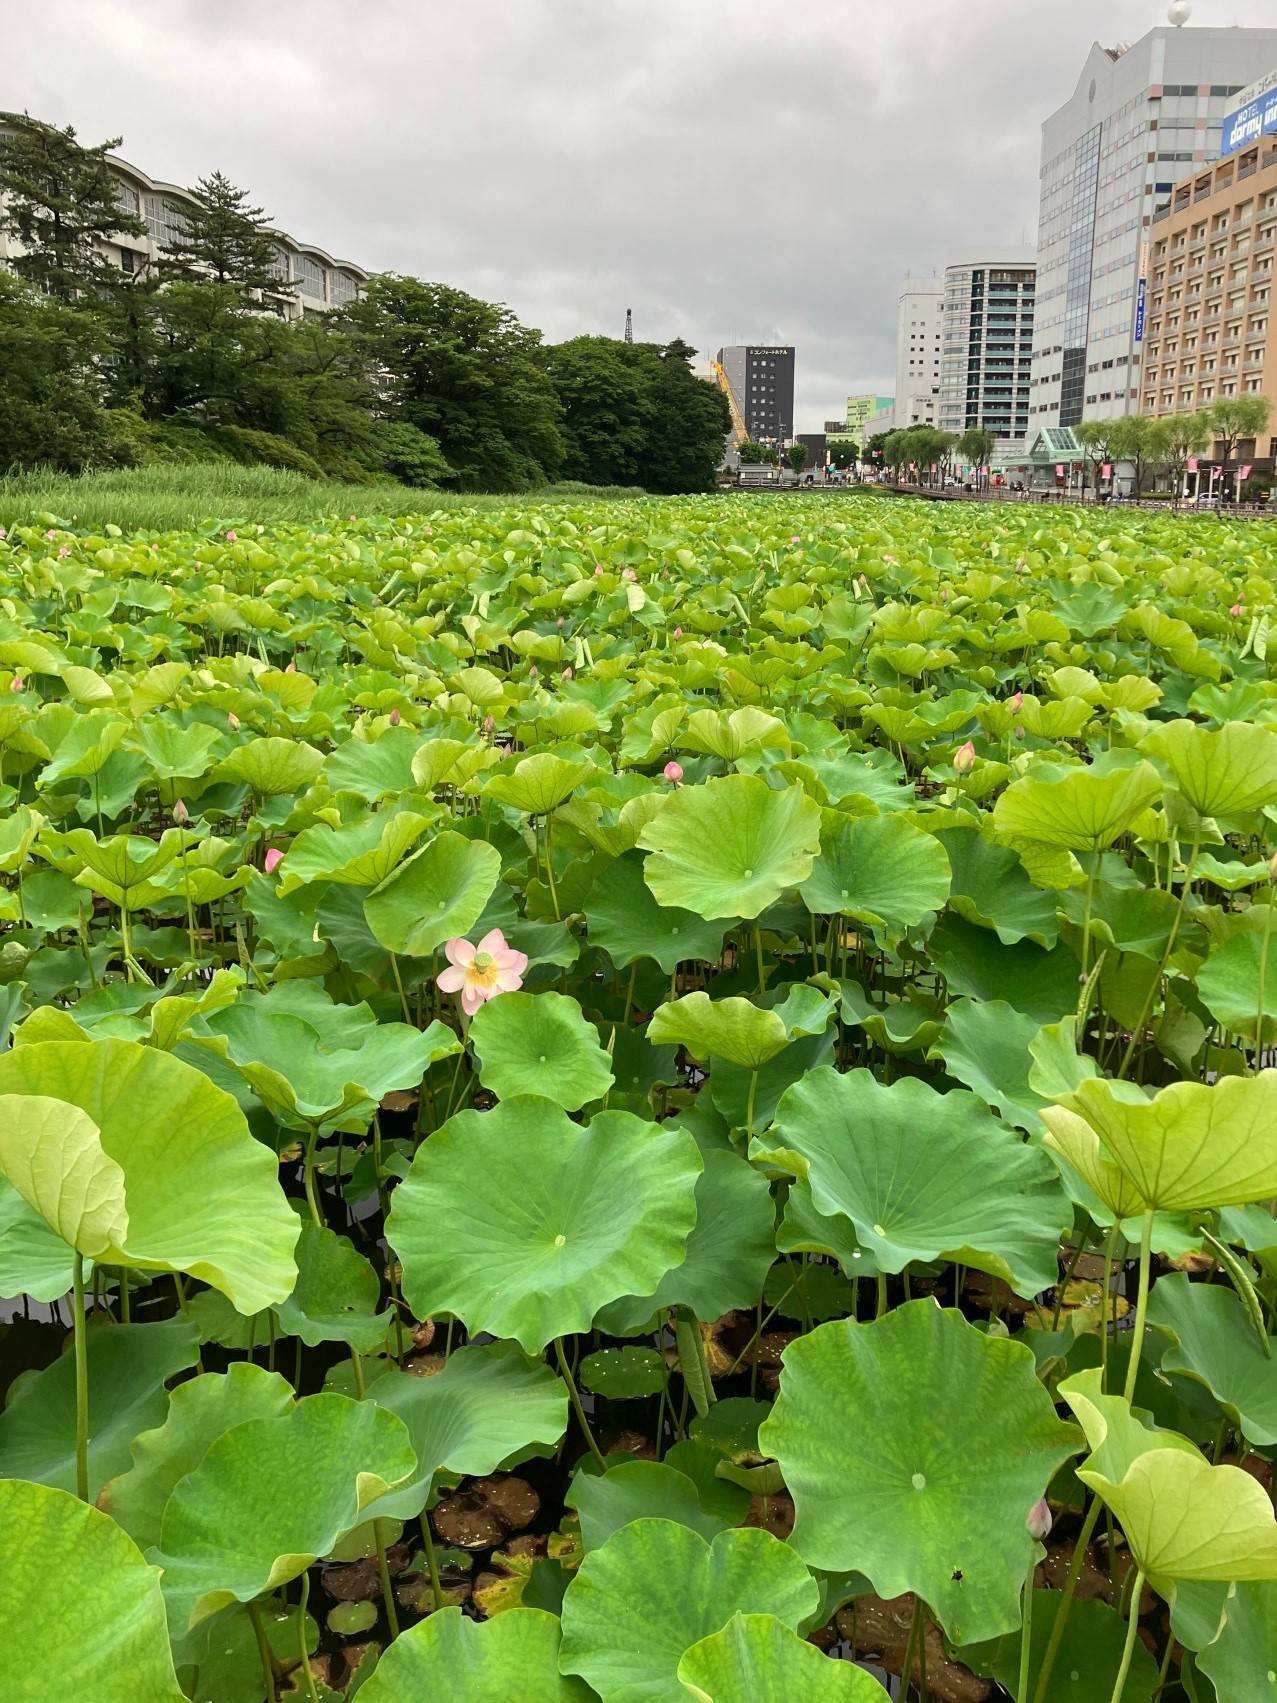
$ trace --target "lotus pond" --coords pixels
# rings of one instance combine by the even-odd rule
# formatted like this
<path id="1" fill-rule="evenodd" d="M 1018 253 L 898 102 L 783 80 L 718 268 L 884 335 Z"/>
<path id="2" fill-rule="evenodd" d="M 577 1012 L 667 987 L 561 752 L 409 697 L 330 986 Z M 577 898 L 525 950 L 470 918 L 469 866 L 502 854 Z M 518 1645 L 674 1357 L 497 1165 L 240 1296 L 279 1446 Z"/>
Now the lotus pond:
<path id="1" fill-rule="evenodd" d="M 308 528 L 235 525 L 160 535 L 80 534 L 47 515 L 0 540 L 0 1239 L 3 1678 L 9 1703 L 261 1703 L 267 1699 L 550 1703 L 934 1698 L 945 1703 L 1269 1699 L 1277 1666 L 1277 1358 L 1277 1070 L 1262 1068 L 1277 1037 L 1277 694 L 1265 653 L 1277 585 L 1277 529 L 1211 519 L 738 497 L 478 510 Z"/>

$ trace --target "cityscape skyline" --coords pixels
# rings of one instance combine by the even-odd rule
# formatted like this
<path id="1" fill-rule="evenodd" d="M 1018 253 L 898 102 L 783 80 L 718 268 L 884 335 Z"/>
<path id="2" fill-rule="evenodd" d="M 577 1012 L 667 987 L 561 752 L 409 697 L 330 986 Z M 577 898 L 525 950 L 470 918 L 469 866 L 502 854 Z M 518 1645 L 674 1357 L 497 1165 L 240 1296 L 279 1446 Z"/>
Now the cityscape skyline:
<path id="1" fill-rule="evenodd" d="M 932 0 L 862 8 L 854 41 L 825 0 L 804 11 L 810 28 L 776 37 L 763 4 L 707 5 L 693 16 L 660 0 L 644 11 L 650 29 L 623 13 L 599 20 L 577 0 L 536 0 L 493 7 L 504 27 L 486 37 L 452 14 L 423 26 L 415 10 L 388 6 L 371 42 L 340 6 L 317 0 L 304 39 L 255 11 L 253 54 L 244 51 L 240 0 L 212 15 L 193 3 L 105 0 L 75 7 L 77 30 L 67 30 L 68 0 L 51 0 L 15 43 L 0 77 L 0 104 L 75 127 L 87 143 L 124 131 L 121 155 L 178 184 L 220 168 L 264 204 L 282 229 L 302 231 L 369 268 L 416 272 L 504 302 L 553 341 L 585 331 L 619 336 L 629 304 L 640 341 L 683 335 L 705 355 L 732 340 L 797 346 L 795 430 L 813 429 L 839 413 L 849 392 L 896 392 L 897 292 L 905 277 L 940 272 L 961 252 L 1035 245 L 1041 124 L 1069 98 L 1093 45 L 1133 41 L 1166 21 L 1166 6 L 1146 0 L 1081 1 L 1062 26 L 1022 7 L 1010 32 L 992 28 L 997 9 L 979 0 L 959 16 Z M 776 134 L 782 170 L 754 157 L 735 183 L 718 156 L 686 151 L 730 105 L 755 112 Z M 1271 14 L 1260 0 L 1197 0 L 1188 28 L 1261 27 Z M 573 144 L 596 119 L 600 72 L 623 91 L 604 144 L 584 154 Z M 501 117 L 451 116 L 454 86 L 482 76 Z M 861 143 L 837 156 L 822 144 L 834 95 L 853 112 Z M 684 112 L 688 56 L 714 42 L 713 74 L 700 59 L 696 124 Z M 783 195 L 784 239 L 755 240 L 767 193 Z M 376 113 L 376 124 L 308 124 L 318 110 Z M 425 78 L 426 60 L 446 49 L 466 77 Z M 414 105 L 396 101 L 413 66 L 420 72 Z"/>

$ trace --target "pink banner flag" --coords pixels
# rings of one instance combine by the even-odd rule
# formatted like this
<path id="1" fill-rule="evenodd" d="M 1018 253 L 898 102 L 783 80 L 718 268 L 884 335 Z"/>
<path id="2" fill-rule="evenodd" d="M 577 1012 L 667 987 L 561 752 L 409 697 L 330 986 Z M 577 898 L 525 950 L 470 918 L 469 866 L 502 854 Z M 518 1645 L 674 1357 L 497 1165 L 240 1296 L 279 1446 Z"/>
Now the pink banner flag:
<path id="1" fill-rule="evenodd" d="M 1238 477 L 1240 482 L 1246 480 L 1250 475 L 1252 471 L 1252 464 L 1245 464 L 1240 468 Z"/>
<path id="2" fill-rule="evenodd" d="M 1064 477 L 1065 471 L 1064 464 L 1057 463 L 1055 466 L 1055 470 L 1056 476 L 1060 478 Z"/>
<path id="3" fill-rule="evenodd" d="M 1193 456 L 1188 458 L 1186 465 L 1187 472 L 1198 472 L 1199 462 L 1197 457 Z"/>
<path id="4" fill-rule="evenodd" d="M 1112 474 L 1112 463 L 1106 462 L 1101 465 L 1101 477 L 1105 479 L 1111 478 Z"/>

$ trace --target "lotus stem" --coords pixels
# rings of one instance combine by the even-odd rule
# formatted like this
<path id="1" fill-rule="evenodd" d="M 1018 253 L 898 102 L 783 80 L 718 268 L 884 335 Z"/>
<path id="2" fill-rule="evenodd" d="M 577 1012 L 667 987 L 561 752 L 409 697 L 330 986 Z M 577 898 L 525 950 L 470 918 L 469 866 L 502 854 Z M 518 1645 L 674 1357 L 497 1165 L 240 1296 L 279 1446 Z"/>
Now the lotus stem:
<path id="1" fill-rule="evenodd" d="M 413 1019 L 400 971 L 397 957 L 392 951 L 389 955 L 393 976 L 400 1000 L 403 1019 L 406 1024 L 412 1027 Z"/>
<path id="2" fill-rule="evenodd" d="M 73 1322 L 76 1402 L 76 1421 L 75 1444 L 77 1494 L 82 1501 L 88 1502 L 88 1461 L 89 1401 L 83 1255 L 76 1249 L 73 1259 Z"/>
<path id="3" fill-rule="evenodd" d="M 1168 966 L 1191 888 L 1193 874 L 1200 848 L 1201 830 L 1200 824 L 1195 831 L 1180 896 L 1156 977 L 1152 981 L 1135 1023 L 1117 1075 L 1119 1080 L 1124 1078 L 1141 1043 L 1143 1030 L 1157 990 Z"/>
<path id="4" fill-rule="evenodd" d="M 1154 1214 L 1151 1208 L 1143 1214 L 1139 1260 L 1137 1302 L 1135 1321 L 1124 1393 L 1125 1399 L 1129 1402 L 1133 1399 L 1145 1329 L 1151 1259 L 1151 1238 Z"/>
<path id="5" fill-rule="evenodd" d="M 561 921 L 561 913 L 553 867 L 552 844 L 551 813 L 547 813 L 544 819 L 544 833 L 543 846 L 546 873 L 555 919 Z"/>
<path id="6" fill-rule="evenodd" d="M 1063 1637 L 1081 1569 L 1103 1505 L 1098 1497 L 1093 1497 L 1090 1508 L 1076 1539 L 1061 1595 L 1061 1599 L 1047 1644 L 1033 1697 L 1033 1703 L 1045 1703 L 1054 1666 Z"/>
<path id="7" fill-rule="evenodd" d="M 381 1521 L 374 1518 L 372 1524 L 379 1576 L 387 1622 L 392 1638 L 397 1638 L 400 1630 L 394 1597 Z"/>
<path id="8" fill-rule="evenodd" d="M 760 923 L 755 919 L 753 931 L 758 974 L 758 990 L 760 997 L 765 993 L 765 968 Z"/>
<path id="9" fill-rule="evenodd" d="M 1144 1579 L 1144 1573 L 1140 1569 L 1135 1575 L 1132 1588 L 1126 1636 L 1121 1661 L 1109 1703 L 1120 1703 L 1124 1693 L 1138 1631 L 1139 1607 Z"/>
<path id="10" fill-rule="evenodd" d="M 1104 1249 L 1104 1272 L 1100 1300 L 1101 1368 L 1101 1390 L 1105 1391 L 1107 1384 L 1109 1334 L 1108 1321 L 1108 1308 L 1112 1269 L 1120 1223 L 1115 1217 L 1106 1237 Z"/>
<path id="11" fill-rule="evenodd" d="M 423 1509 L 419 1518 L 431 1587 L 434 1608 L 436 1612 L 445 1607 L 435 1547 L 427 1510 Z"/>
<path id="12" fill-rule="evenodd" d="M 301 1578 L 298 1624 L 298 1644 L 300 1663 L 300 1669 L 306 1688 L 306 1694 L 311 1703 L 318 1703 L 318 1699 L 313 1672 L 310 1665 L 306 1628 L 309 1588 L 309 1571 L 303 1571 Z"/>
<path id="13" fill-rule="evenodd" d="M 750 1074 L 746 1111 L 746 1127 L 747 1147 L 753 1136 L 755 1105 L 758 1072 L 755 1068 Z"/>
<path id="14" fill-rule="evenodd" d="M 253 1626 L 258 1647 L 267 1703 L 278 1703 L 278 1695 L 274 1660 L 261 1616 L 260 1607 L 256 1601 L 248 1601 L 244 1606 Z"/>
<path id="15" fill-rule="evenodd" d="M 1100 853 L 1092 853 L 1092 861 L 1087 875 L 1083 928 L 1081 971 L 1081 983 L 1086 984 L 1089 968 L 1090 946 L 1090 930 L 1096 874 Z"/>
<path id="16" fill-rule="evenodd" d="M 314 1177 L 314 1154 L 318 1137 L 318 1124 L 311 1124 L 309 1131 L 303 1158 L 303 1182 L 305 1194 L 313 1223 L 322 1229 L 324 1222 L 317 1196 Z"/>
<path id="17" fill-rule="evenodd" d="M 557 1336 L 554 1340 L 554 1347 L 559 1368 L 567 1386 L 571 1406 L 589 1449 L 601 1471 L 606 1471 L 606 1461 L 599 1448 L 584 1411 L 578 1388 L 564 1351 L 562 1339 Z"/>
<path id="18" fill-rule="evenodd" d="M 1015 1695 L 1016 1703 L 1029 1703 L 1029 1691 L 1034 1580 L 1036 1571 L 1036 1544 L 1031 1539 L 1028 1571 L 1022 1594 L 1022 1615 L 1018 1680 Z"/>
<path id="19" fill-rule="evenodd" d="M 1274 904 L 1277 900 L 1277 894 L 1270 886 L 1258 968 L 1257 1017 L 1254 1058 L 1252 1068 L 1254 1074 L 1258 1074 L 1262 1067 L 1263 1047 L 1265 987 L 1267 958 L 1273 923 Z"/>
<path id="20" fill-rule="evenodd" d="M 887 1278 L 884 1272 L 880 1271 L 877 1274 L 877 1303 L 876 1318 L 882 1318 L 888 1310 Z"/>

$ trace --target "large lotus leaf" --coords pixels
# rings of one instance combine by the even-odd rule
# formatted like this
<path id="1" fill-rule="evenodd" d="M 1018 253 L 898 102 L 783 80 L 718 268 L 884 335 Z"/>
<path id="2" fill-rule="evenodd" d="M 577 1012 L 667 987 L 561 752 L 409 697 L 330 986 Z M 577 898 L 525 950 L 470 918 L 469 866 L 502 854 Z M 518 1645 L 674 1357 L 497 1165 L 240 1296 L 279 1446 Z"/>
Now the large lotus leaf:
<path id="1" fill-rule="evenodd" d="M 1185 719 L 1158 724 L 1141 742 L 1140 748 L 1167 765 L 1181 794 L 1201 817 L 1228 816 L 1249 813 L 1277 801 L 1277 732 L 1253 722 L 1232 721 L 1217 729 L 1208 729 Z"/>
<path id="2" fill-rule="evenodd" d="M 1101 1394 L 1101 1370 L 1093 1368 L 1062 1381 L 1059 1388 L 1084 1429 L 1092 1452 L 1077 1470 L 1078 1477 L 1094 1491 L 1116 1516 L 1138 1565 L 1158 1591 L 1172 1601 L 1177 1580 L 1277 1580 L 1277 1525 L 1268 1495 L 1253 1476 L 1233 1466 L 1213 1466 L 1179 1433 L 1143 1427 L 1122 1397 Z"/>
<path id="3" fill-rule="evenodd" d="M 48 1304 L 71 1290 L 73 1278 L 73 1251 L 51 1228 L 42 1214 L 35 1211 L 4 1177 L 0 1177 L 0 1298 L 8 1299 L 24 1294 Z"/>
<path id="4" fill-rule="evenodd" d="M 87 1333 L 89 1397 L 88 1476 L 90 1496 L 129 1466 L 131 1443 L 139 1432 L 161 1424 L 168 1405 L 166 1381 L 195 1363 L 198 1351 L 196 1327 L 181 1321 L 96 1328 Z M 23 1478 L 70 1490 L 76 1489 L 76 1413 L 74 1356 L 67 1352 L 38 1373 L 28 1374 L 13 1385 L 0 1419 L 0 1476 Z"/>
<path id="5" fill-rule="evenodd" d="M 643 1460 L 623 1461 L 602 1474 L 583 1468 L 577 1471 L 564 1501 L 578 1513 L 585 1550 L 597 1550 L 617 1531 L 637 1518 L 660 1518 L 688 1527 L 709 1541 L 734 1522 L 703 1509 L 695 1483 L 684 1474 L 666 1463 Z"/>
<path id="6" fill-rule="evenodd" d="M 723 917 L 755 918 L 786 891 L 807 879 L 820 846 L 820 809 L 798 784 L 775 790 L 758 776 L 735 775 L 716 778 L 699 786 L 679 788 L 668 797 L 640 833 L 638 845 L 654 854 L 645 861 L 644 879 L 660 905 L 690 909 L 707 920 Z"/>
<path id="7" fill-rule="evenodd" d="M 1070 1197 L 1089 1211 L 1101 1208 L 1114 1220 L 1137 1218 L 1145 1211 L 1146 1202 L 1136 1182 L 1121 1168 L 1107 1157 L 1099 1136 L 1086 1120 L 1061 1106 L 1042 1107 L 1042 1116 L 1048 1127 L 1042 1142 L 1055 1161 Z"/>
<path id="8" fill-rule="evenodd" d="M 986 838 L 974 828 L 960 826 L 939 836 L 951 866 L 951 887 L 948 900 L 949 908 L 967 921 L 995 931 L 1002 942 L 1008 946 L 1026 938 L 1047 949 L 1054 944 L 1058 933 L 1055 895 L 1033 884 L 1020 857 L 1013 850 Z"/>
<path id="9" fill-rule="evenodd" d="M 160 1549 L 155 1557 L 165 1568 L 164 1587 L 174 1625 L 185 1628 L 235 1601 L 246 1602 L 298 1576 L 359 1521 L 362 1511 L 387 1489 L 407 1479 L 417 1464 L 408 1433 L 399 1418 L 376 1405 L 325 1392 L 303 1399 L 279 1416 L 248 1420 L 213 1441 L 199 1465 L 174 1487 L 164 1508 Z"/>
<path id="10" fill-rule="evenodd" d="M 6 1535 L 0 1606 L 5 1625 L 5 1703 L 51 1703 L 52 1698 L 91 1703 L 184 1703 L 173 1667 L 158 1569 L 148 1564 L 134 1541 L 109 1518 L 64 1490 L 13 1480 L 0 1483 L 0 1520 Z"/>
<path id="11" fill-rule="evenodd" d="M 1106 950 L 1113 949 L 1160 961 L 1169 939 L 1179 904 L 1172 895 L 1159 889 L 1121 886 L 1102 881 L 1096 883 L 1091 897 L 1090 930 L 1095 945 Z M 1068 919 L 1080 929 L 1086 921 L 1087 907 L 1085 889 L 1073 887 L 1062 898 L 1062 908 Z"/>
<path id="12" fill-rule="evenodd" d="M 659 905 L 644 878 L 645 859 L 639 852 L 629 852 L 613 861 L 591 887 L 587 907 L 590 941 L 606 950 L 618 969 L 645 957 L 654 960 L 666 975 L 671 975 L 680 963 L 687 961 L 717 962 L 727 926 L 722 922 L 707 922 L 693 911 Z"/>
<path id="13" fill-rule="evenodd" d="M 797 1510 L 792 1544 L 810 1565 L 831 1571 L 861 1570 L 884 1599 L 916 1590 L 958 1643 L 999 1635 L 1019 1624 L 1019 1597 L 1028 1558 L 1024 1519 L 1060 1464 L 1077 1450 L 1077 1433 L 1058 1420 L 1052 1400 L 1038 1381 L 1031 1352 L 1018 1342 L 989 1336 L 927 1299 L 907 1303 L 872 1323 L 828 1322 L 792 1342 L 784 1351 L 779 1398 L 759 1432 L 759 1447 L 778 1461 Z M 944 1391 L 963 1393 L 957 1406 L 943 1399 Z"/>
<path id="14" fill-rule="evenodd" d="M 605 1095 L 614 1080 L 609 1060 L 594 1026 L 585 1019 L 576 998 L 551 991 L 535 993 L 511 992 L 482 1005 L 471 1021 L 470 1040 L 479 1061 L 479 1082 L 504 1100 L 519 1095 L 540 1095 L 573 1112 Z"/>
<path id="15" fill-rule="evenodd" d="M 1160 1280 L 1153 1288 L 1148 1303 L 1148 1323 L 1166 1332 L 1172 1340 L 1160 1359 L 1162 1375 L 1184 1375 L 1204 1385 L 1251 1444 L 1263 1448 L 1277 1443 L 1277 1360 L 1259 1339 L 1243 1303 L 1232 1288 L 1221 1284 L 1191 1283 L 1186 1275 L 1177 1272 Z"/>
<path id="16" fill-rule="evenodd" d="M 1197 990 L 1203 1003 L 1218 1023 L 1233 1034 L 1254 1042 L 1262 1011 L 1263 1024 L 1262 1041 L 1267 1048 L 1277 1037 L 1277 960 L 1277 939 L 1254 932 L 1237 933 L 1213 948 L 1196 976 Z"/>
<path id="17" fill-rule="evenodd" d="M 527 1358 L 513 1343 L 497 1342 L 454 1350 L 438 1373 L 428 1377 L 394 1371 L 369 1384 L 367 1398 L 397 1415 L 407 1427 L 418 1462 L 412 1481 L 388 1493 L 376 1507 L 378 1516 L 406 1519 L 418 1515 L 429 1499 L 433 1477 L 440 1471 L 480 1476 L 490 1473 L 512 1457 L 538 1446 L 554 1447 L 567 1425 L 567 1387 L 544 1363 Z"/>
<path id="18" fill-rule="evenodd" d="M 501 869 L 501 854 L 490 844 L 449 831 L 436 835 L 427 846 L 405 862 L 364 899 L 364 913 L 372 933 L 381 945 L 400 956 L 427 957 L 449 939 L 466 935 L 481 916 L 497 884 Z"/>
<path id="19" fill-rule="evenodd" d="M 447 1703 L 493 1703 L 494 1698 L 517 1697 L 520 1703 L 587 1703 L 594 1694 L 579 1680 L 559 1672 L 560 1625 L 556 1616 L 539 1609 L 519 1606 L 482 1623 L 468 1618 L 458 1608 L 445 1608 L 403 1632 L 383 1653 L 372 1677 L 359 1690 L 364 1703 L 417 1703 L 446 1689 Z"/>
<path id="20" fill-rule="evenodd" d="M 754 1142 L 753 1153 L 809 1182 L 816 1210 L 850 1219 L 858 1242 L 872 1253 L 882 1271 L 900 1271 L 912 1260 L 950 1259 L 1002 1277 L 1016 1292 L 1030 1297 L 1056 1281 L 1059 1232 L 1071 1219 L 1071 1210 L 1047 1157 L 997 1121 L 973 1094 L 960 1090 L 942 1095 L 917 1078 L 903 1078 L 886 1087 L 861 1068 L 845 1074 L 824 1066 L 797 1082 L 782 1098 L 772 1129 Z"/>
<path id="21" fill-rule="evenodd" d="M 1043 1703 L 1085 1703 L 1107 1697 L 1121 1662 L 1127 1627 L 1125 1619 L 1105 1602 L 1077 1597 L 1072 1602 Z M 956 1652 L 960 1660 L 975 1672 L 997 1677 L 1009 1697 L 1015 1695 L 1020 1663 L 1020 1634 L 1018 1630 L 992 1643 L 965 1647 Z M 1036 1695 L 1037 1679 L 1060 1604 L 1060 1593 L 1039 1589 L 1034 1592 L 1031 1635 L 1029 1699 Z M 1158 1686 L 1157 1664 L 1141 1641 L 1136 1641 L 1122 1703 L 1150 1703 Z"/>
<path id="22" fill-rule="evenodd" d="M 410 1172 L 394 1193 L 386 1234 L 403 1267 L 404 1294 L 419 1318 L 439 1310 L 455 1312 L 470 1330 L 516 1339 L 528 1352 L 539 1352 L 555 1337 L 586 1329 L 599 1308 L 622 1294 L 649 1293 L 683 1257 L 696 1212 L 694 1186 L 702 1164 L 692 1137 L 678 1129 L 662 1129 L 624 1111 L 598 1114 L 587 1127 L 573 1123 L 557 1104 L 543 1098 L 521 1095 L 483 1113 L 467 1110 L 456 1115 L 417 1150 Z"/>
<path id="23" fill-rule="evenodd" d="M 352 791 L 371 801 L 384 797 L 394 798 L 413 787 L 413 759 L 421 740 L 420 734 L 407 726 L 386 728 L 374 739 L 353 737 L 338 745 L 326 758 L 323 781 L 334 791 Z"/>
<path id="24" fill-rule="evenodd" d="M 1277 1070 L 1265 1070 L 1252 1077 L 1222 1077 L 1212 1084 L 1176 1082 L 1158 1091 L 1151 1099 L 1131 1085 L 1097 1078 L 1085 1081 L 1059 1106 L 1043 1110 L 1051 1132 L 1047 1138 L 1080 1171 L 1087 1127 L 1099 1142 L 1101 1160 L 1118 1169 L 1134 1189 L 1143 1207 L 1175 1212 L 1244 1204 L 1277 1195 Z"/>
<path id="25" fill-rule="evenodd" d="M 950 1075 L 961 1081 L 1007 1121 L 1031 1135 L 1041 1134 L 1045 1127 L 1039 1113 L 1046 1100 L 1030 1086 L 1029 1075 L 1033 1060 L 1028 1047 L 1041 1031 L 1037 1022 L 1004 1002 L 960 999 L 948 1006 L 944 1027 L 929 1056 L 941 1056 Z"/>
<path id="26" fill-rule="evenodd" d="M 946 912 L 928 938 L 928 952 L 933 966 L 945 978 L 952 996 L 966 996 L 982 1000 L 1003 1000 L 1042 1023 L 1050 1023 L 1076 1010 L 1079 996 L 1080 960 L 1063 941 L 1047 951 L 1026 938 L 1011 946 L 1004 945 L 994 932 Z"/>
<path id="27" fill-rule="evenodd" d="M 734 1308 L 753 1305 L 775 1256 L 774 1209 L 767 1179 L 737 1154 L 720 1148 L 703 1153 L 703 1172 L 696 1182 L 696 1223 L 688 1240 L 685 1259 L 666 1274 L 654 1292 L 644 1297 L 624 1297 L 604 1308 L 597 1321 L 600 1329 L 623 1336 L 641 1328 L 657 1311 L 679 1305 L 689 1307 L 700 1319 L 714 1320 Z"/>
<path id="28" fill-rule="evenodd" d="M 367 1259 L 346 1239 L 325 1227 L 304 1223 L 296 1250 L 298 1277 L 293 1293 L 274 1310 L 280 1334 L 299 1337 L 309 1347 L 324 1342 L 344 1342 L 358 1353 L 370 1353 L 384 1341 L 393 1316 L 392 1310 L 377 1313 L 381 1282 Z"/>
<path id="29" fill-rule="evenodd" d="M 324 763 L 323 753 L 307 743 L 277 736 L 251 740 L 238 747 L 217 766 L 216 778 L 241 781 L 260 797 L 300 793 L 316 778 Z"/>
<path id="30" fill-rule="evenodd" d="M 60 1100 L 36 1095 L 0 1094 L 0 1167 L 24 1200 L 38 1212 L 57 1237 L 86 1256 L 98 1256 L 127 1242 L 128 1230 L 124 1171 L 103 1149 L 100 1132 L 88 1114 Z"/>
<path id="31" fill-rule="evenodd" d="M 817 1585 L 793 1549 L 758 1528 L 721 1531 L 711 1544 L 690 1528 L 664 1519 L 639 1519 L 621 1528 L 602 1547 L 585 1556 L 563 1599 L 561 1667 L 582 1676 L 608 1703 L 652 1703 L 679 1696 L 676 1676 L 679 1662 L 692 1645 L 720 1630 L 737 1612 L 772 1614 L 793 1631 L 819 1604 Z"/>
<path id="32" fill-rule="evenodd" d="M 204 1374 L 177 1386 L 170 1397 L 167 1416 L 158 1428 L 141 1432 L 133 1439 L 131 1468 L 105 1486 L 97 1501 L 144 1550 L 160 1542 L 164 1508 L 175 1485 L 198 1466 L 213 1443 L 228 1430 L 251 1419 L 279 1416 L 292 1406 L 295 1392 L 283 1377 L 247 1362 L 234 1362 L 225 1373 Z"/>
<path id="33" fill-rule="evenodd" d="M 881 815 L 857 818 L 843 816 L 826 825 L 820 840 L 820 853 L 799 891 L 806 905 L 815 914 L 852 916 L 893 941 L 942 907 L 949 893 L 950 869 L 941 841 L 895 816 Z"/>
<path id="34" fill-rule="evenodd" d="M 281 897 L 310 882 L 325 881 L 346 885 L 371 887 L 385 881 L 427 826 L 429 818 L 416 812 L 405 810 L 373 815 L 335 829 L 323 823 L 306 829 L 295 838 L 280 868 L 278 888 Z"/>
<path id="35" fill-rule="evenodd" d="M 293 1254 L 299 1225 L 279 1186 L 276 1156 L 254 1138 L 236 1102 L 194 1067 L 169 1054 L 126 1040 L 46 1042 L 18 1048 L 0 1056 L 0 1096 L 33 1095 L 61 1101 L 83 1112 L 100 1133 L 100 1152 L 124 1174 L 124 1236 L 112 1235 L 101 1248 L 86 1249 L 107 1264 L 184 1271 L 223 1291 L 247 1315 L 286 1297 L 296 1278 Z M 51 1169 L 65 1159 L 83 1165 L 83 1156 L 64 1146 L 45 1122 L 31 1130 L 36 1148 L 46 1134 L 55 1142 L 56 1154 L 14 1174 L 7 1156 L 23 1135 L 4 1120 L 0 1163 L 21 1192 L 28 1176 L 42 1179 L 31 1204 L 44 1212 Z M 76 1119 L 81 1138 L 86 1127 Z"/>
<path id="36" fill-rule="evenodd" d="M 1221 1703 L 1270 1703 L 1277 1680 L 1277 1584 L 1271 1581 L 1239 1582 L 1228 1587 L 1217 1632 L 1212 1642 L 1202 1648 L 1197 1658 L 1197 1668 L 1209 1678 Z"/>
<path id="37" fill-rule="evenodd" d="M 543 816 L 565 801 L 582 782 L 600 772 L 589 759 L 563 757 L 551 752 L 542 752 L 522 758 L 507 772 L 488 774 L 483 783 L 484 795 L 529 816 Z"/>
<path id="38" fill-rule="evenodd" d="M 751 1071 L 760 1069 L 796 1039 L 824 1032 L 834 1011 L 835 997 L 802 983 L 792 986 L 783 1001 L 768 1010 L 738 995 L 715 1000 L 701 990 L 662 1005 L 652 1016 L 647 1036 L 653 1044 L 681 1045 L 697 1060 L 717 1058 Z"/>
<path id="39" fill-rule="evenodd" d="M 722 1629 L 689 1648 L 678 1664 L 677 1677 L 684 1691 L 700 1703 L 818 1703 L 882 1703 L 889 1695 L 868 1672 L 848 1661 L 829 1657 L 772 1614 L 735 1614 Z"/>
<path id="40" fill-rule="evenodd" d="M 994 830 L 1005 840 L 1035 841 L 1076 851 L 1100 852 L 1110 846 L 1163 791 L 1163 782 L 1151 762 L 1126 762 L 1127 752 L 1114 751 L 1090 765 L 1066 767 L 1043 763 L 1007 788 L 999 797 L 993 811 Z"/>

